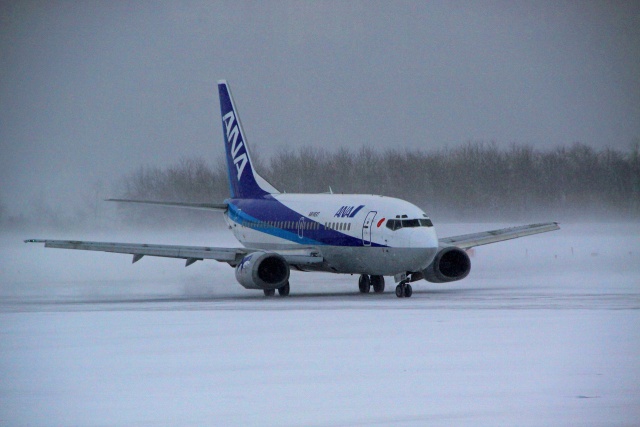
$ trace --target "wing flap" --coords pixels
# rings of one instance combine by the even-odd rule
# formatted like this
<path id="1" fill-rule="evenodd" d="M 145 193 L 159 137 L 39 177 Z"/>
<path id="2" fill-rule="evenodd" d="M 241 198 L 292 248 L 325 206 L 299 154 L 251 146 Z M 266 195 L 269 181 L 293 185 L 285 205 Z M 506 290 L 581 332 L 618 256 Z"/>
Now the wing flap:
<path id="1" fill-rule="evenodd" d="M 466 249 L 477 246 L 499 242 L 540 233 L 554 231 L 560 229 L 558 223 L 555 222 L 551 223 L 533 224 L 522 226 L 475 233 L 438 239 L 440 243 L 458 247 L 462 249 Z"/>

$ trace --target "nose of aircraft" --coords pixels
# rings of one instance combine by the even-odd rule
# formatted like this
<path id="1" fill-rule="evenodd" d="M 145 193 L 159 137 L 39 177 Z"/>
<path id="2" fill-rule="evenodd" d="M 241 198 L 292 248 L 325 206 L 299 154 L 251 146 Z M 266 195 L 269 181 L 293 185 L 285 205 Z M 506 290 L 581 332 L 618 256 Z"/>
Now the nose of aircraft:
<path id="1" fill-rule="evenodd" d="M 411 246 L 415 248 L 438 248 L 438 239 L 436 234 L 435 227 L 421 227 L 419 228 L 412 229 L 411 240 Z"/>

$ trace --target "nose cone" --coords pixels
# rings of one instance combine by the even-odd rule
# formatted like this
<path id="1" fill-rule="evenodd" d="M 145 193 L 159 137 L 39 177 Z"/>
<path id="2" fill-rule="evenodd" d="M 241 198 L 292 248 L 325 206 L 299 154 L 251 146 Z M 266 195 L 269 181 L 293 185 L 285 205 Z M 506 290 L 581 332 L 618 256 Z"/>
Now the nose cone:
<path id="1" fill-rule="evenodd" d="M 411 246 L 415 248 L 438 248 L 438 239 L 436 234 L 435 227 L 420 227 L 418 228 L 411 229 Z"/>
<path id="2" fill-rule="evenodd" d="M 438 239 L 434 227 L 421 227 L 412 230 L 416 232 L 411 236 L 411 246 L 416 249 L 420 249 L 421 254 L 420 264 L 421 268 L 426 268 L 433 260 L 437 252 L 438 244 Z"/>

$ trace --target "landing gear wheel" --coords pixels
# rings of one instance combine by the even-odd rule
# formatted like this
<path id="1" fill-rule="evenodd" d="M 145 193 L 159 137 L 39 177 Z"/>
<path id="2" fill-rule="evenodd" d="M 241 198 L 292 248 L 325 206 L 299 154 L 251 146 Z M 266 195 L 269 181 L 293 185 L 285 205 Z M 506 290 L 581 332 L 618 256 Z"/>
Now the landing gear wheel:
<path id="1" fill-rule="evenodd" d="M 397 297 L 400 298 L 404 297 L 408 298 L 412 296 L 412 288 L 410 284 L 406 283 L 401 283 L 397 285 L 395 292 Z"/>
<path id="2" fill-rule="evenodd" d="M 398 298 L 400 298 L 404 297 L 404 293 L 403 284 L 400 284 L 396 286 L 395 293 Z"/>
<path id="3" fill-rule="evenodd" d="M 383 293 L 385 288 L 384 276 L 374 275 L 372 276 L 371 277 L 371 283 L 373 287 L 375 293 Z"/>
<path id="4" fill-rule="evenodd" d="M 412 296 L 412 287 L 410 284 L 406 284 L 404 290 L 404 297 L 409 298 Z"/>
<path id="5" fill-rule="evenodd" d="M 287 283 L 283 286 L 277 289 L 280 296 L 284 297 L 289 295 L 290 291 L 290 286 L 288 280 Z"/>
<path id="6" fill-rule="evenodd" d="M 359 279 L 358 285 L 361 293 L 369 293 L 370 289 L 371 283 L 370 277 L 368 275 L 362 274 Z"/>
<path id="7" fill-rule="evenodd" d="M 275 289 L 264 289 L 264 294 L 266 297 L 270 297 L 275 295 Z"/>

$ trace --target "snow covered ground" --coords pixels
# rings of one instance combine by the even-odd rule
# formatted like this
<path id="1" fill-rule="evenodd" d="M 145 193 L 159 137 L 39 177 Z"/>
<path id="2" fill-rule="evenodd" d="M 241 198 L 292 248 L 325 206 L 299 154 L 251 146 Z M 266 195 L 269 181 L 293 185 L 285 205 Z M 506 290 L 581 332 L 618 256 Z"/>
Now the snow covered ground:
<path id="1" fill-rule="evenodd" d="M 358 294 L 357 277 L 293 272 L 291 297 L 265 299 L 260 292 L 243 290 L 235 281 L 232 267 L 214 262 L 199 262 L 185 269 L 181 260 L 145 258 L 133 266 L 129 256 L 53 249 L 21 243 L 24 238 L 65 238 L 160 243 L 236 246 L 233 236 L 222 231 L 180 234 L 129 233 L 124 235 L 73 233 L 0 236 L 0 426 L 109 425 L 258 425 L 262 426 L 421 425 L 586 425 L 637 425 L 640 418 L 640 225 L 636 224 L 563 224 L 560 231 L 477 248 L 472 259 L 472 273 L 464 281 L 441 285 L 417 282 L 412 299 L 396 299 L 390 277 L 385 295 Z M 452 224 L 437 227 L 442 236 L 501 227 L 505 224 Z"/>

